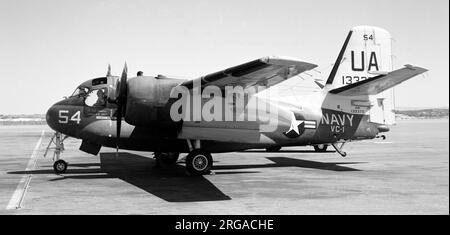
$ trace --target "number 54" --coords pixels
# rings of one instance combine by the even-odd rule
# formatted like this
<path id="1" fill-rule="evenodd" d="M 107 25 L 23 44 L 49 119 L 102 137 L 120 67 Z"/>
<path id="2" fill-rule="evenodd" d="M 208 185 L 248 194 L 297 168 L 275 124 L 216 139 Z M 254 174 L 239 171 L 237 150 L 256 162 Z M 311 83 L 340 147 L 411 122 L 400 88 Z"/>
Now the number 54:
<path id="1" fill-rule="evenodd" d="M 81 118 L 80 111 L 78 111 L 73 115 L 72 115 L 69 120 L 69 111 L 67 110 L 59 110 L 59 123 L 66 124 L 70 121 L 68 120 L 76 122 L 78 125 L 81 121 Z"/>
<path id="2" fill-rule="evenodd" d="M 373 40 L 373 35 L 370 35 L 364 34 L 363 37 L 364 40 L 366 41 L 370 39 L 371 40 Z"/>

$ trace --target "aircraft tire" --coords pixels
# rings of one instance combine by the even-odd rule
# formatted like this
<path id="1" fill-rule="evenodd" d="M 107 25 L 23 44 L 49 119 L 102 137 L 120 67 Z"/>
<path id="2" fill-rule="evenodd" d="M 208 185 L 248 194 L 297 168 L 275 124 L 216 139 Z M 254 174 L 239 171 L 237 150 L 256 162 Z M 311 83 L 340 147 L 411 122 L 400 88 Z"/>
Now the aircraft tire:
<path id="1" fill-rule="evenodd" d="M 187 155 L 186 160 L 186 168 L 188 172 L 192 175 L 202 175 L 209 174 L 212 168 L 213 162 L 212 155 L 204 151 L 200 150 L 197 149 L 192 151 Z"/>
<path id="2" fill-rule="evenodd" d="M 66 162 L 63 160 L 58 160 L 54 162 L 53 167 L 55 173 L 57 174 L 61 174 L 66 172 L 68 166 L 67 162 Z"/>
<path id="3" fill-rule="evenodd" d="M 324 144 L 320 144 L 318 145 L 314 145 L 314 150 L 317 152 L 326 152 L 326 151 L 328 147 L 328 145 Z"/>

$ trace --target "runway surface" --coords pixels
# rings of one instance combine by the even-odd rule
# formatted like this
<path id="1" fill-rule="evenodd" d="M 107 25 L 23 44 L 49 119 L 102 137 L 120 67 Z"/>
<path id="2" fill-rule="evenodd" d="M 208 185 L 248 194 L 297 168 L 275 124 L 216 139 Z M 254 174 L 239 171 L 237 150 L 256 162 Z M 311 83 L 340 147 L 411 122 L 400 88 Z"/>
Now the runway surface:
<path id="1" fill-rule="evenodd" d="M 78 151 L 81 141 L 74 139 L 66 139 L 63 157 L 69 164 L 69 169 L 64 175 L 53 174 L 51 154 L 43 159 L 44 152 L 52 133 L 47 126 L 0 126 L 0 214 L 449 214 L 449 120 L 409 120 L 400 122 L 389 131 L 386 141 L 378 139 L 369 141 L 350 143 L 345 146 L 348 156 L 344 159 L 334 152 L 316 153 L 309 147 L 283 148 L 278 154 L 259 151 L 214 154 L 214 174 L 198 177 L 186 176 L 183 163 L 163 169 L 154 169 L 153 153 L 126 151 L 121 151 L 117 158 L 113 149 L 103 148 L 97 157 Z"/>

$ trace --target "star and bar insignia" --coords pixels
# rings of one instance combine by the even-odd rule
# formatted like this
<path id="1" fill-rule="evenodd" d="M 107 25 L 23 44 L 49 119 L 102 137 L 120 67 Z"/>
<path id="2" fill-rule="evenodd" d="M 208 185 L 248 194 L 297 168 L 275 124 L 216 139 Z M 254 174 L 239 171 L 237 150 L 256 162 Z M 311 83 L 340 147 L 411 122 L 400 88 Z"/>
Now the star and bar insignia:
<path id="1" fill-rule="evenodd" d="M 300 136 L 304 133 L 305 129 L 316 129 L 316 121 L 314 120 L 297 120 L 297 119 L 294 114 L 292 117 L 290 129 L 287 131 L 283 133 L 283 134 L 289 138 L 296 138 Z"/>

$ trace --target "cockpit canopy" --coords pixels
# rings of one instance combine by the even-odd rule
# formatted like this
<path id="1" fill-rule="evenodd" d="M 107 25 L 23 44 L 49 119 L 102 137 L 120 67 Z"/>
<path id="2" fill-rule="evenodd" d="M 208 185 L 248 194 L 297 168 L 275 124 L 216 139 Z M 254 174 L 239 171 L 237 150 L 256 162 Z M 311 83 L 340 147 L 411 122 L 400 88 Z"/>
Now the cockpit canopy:
<path id="1" fill-rule="evenodd" d="M 89 80 L 83 83 L 77 87 L 70 97 L 79 97 L 83 98 L 86 105 L 90 107 L 105 107 L 107 104 L 108 98 L 115 99 L 116 93 L 116 88 L 118 80 L 118 77 L 112 76 L 107 77 L 101 77 Z"/>

